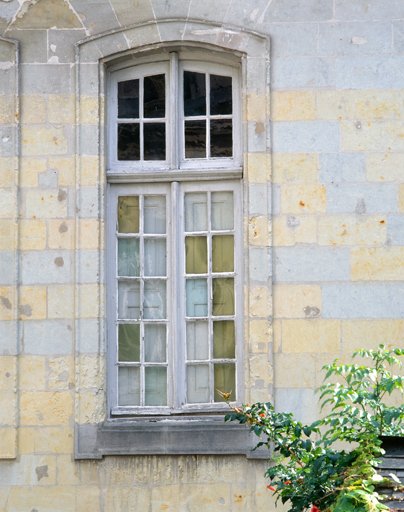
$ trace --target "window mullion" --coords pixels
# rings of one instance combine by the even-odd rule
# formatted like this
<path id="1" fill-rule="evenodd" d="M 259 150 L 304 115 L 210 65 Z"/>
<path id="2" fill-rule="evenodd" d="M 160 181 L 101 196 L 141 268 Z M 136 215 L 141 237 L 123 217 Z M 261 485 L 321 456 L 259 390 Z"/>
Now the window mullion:
<path id="1" fill-rule="evenodd" d="M 170 65 L 169 88 L 169 114 L 167 122 L 168 140 L 168 157 L 170 164 L 170 169 L 178 169 L 179 163 L 178 125 L 179 121 L 179 77 L 178 56 L 178 52 L 170 52 Z"/>

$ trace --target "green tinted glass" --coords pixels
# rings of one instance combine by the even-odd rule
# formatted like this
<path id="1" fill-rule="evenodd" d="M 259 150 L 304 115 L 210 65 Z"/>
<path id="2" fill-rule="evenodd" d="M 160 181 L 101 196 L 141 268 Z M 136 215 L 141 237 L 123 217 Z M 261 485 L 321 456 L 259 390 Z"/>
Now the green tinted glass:
<path id="1" fill-rule="evenodd" d="M 118 198 L 118 233 L 139 233 L 139 196 L 122 196 Z"/>
<path id="2" fill-rule="evenodd" d="M 216 235 L 212 237 L 212 268 L 213 272 L 234 272 L 234 239 L 233 235 Z"/>
<path id="3" fill-rule="evenodd" d="M 185 241 L 186 257 L 186 274 L 196 274 L 207 273 L 207 237 L 203 236 L 199 236 L 195 237 L 186 237 Z"/>
<path id="4" fill-rule="evenodd" d="M 234 278 L 215 278 L 217 279 L 212 279 L 213 295 L 212 313 L 214 316 L 235 315 L 234 287 Z"/>
<path id="5" fill-rule="evenodd" d="M 118 331 L 118 360 L 121 362 L 140 362 L 140 324 L 120 324 Z"/>
<path id="6" fill-rule="evenodd" d="M 226 358 L 235 358 L 235 329 L 233 321 L 214 321 L 213 324 L 213 358 L 217 359 Z"/>

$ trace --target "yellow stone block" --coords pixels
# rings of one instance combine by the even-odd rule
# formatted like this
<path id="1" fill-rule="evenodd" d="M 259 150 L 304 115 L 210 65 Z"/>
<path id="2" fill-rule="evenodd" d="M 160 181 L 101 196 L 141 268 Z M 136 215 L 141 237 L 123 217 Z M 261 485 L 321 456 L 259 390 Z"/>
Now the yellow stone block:
<path id="1" fill-rule="evenodd" d="M 0 428 L 0 459 L 14 459 L 17 455 L 17 429 L 12 427 L 7 427 L 5 428 Z M 0 505 L 1 503 L 1 493 L 0 495 Z"/>
<path id="2" fill-rule="evenodd" d="M 16 356 L 0 356 L 0 391 L 13 391 L 15 387 L 16 367 Z"/>
<path id="3" fill-rule="evenodd" d="M 383 152 L 392 151 L 404 151 L 404 125 L 403 121 L 389 120 L 387 121 L 379 120 L 369 121 L 345 121 L 341 122 L 341 151 L 366 151 L 366 150 Z"/>
<path id="4" fill-rule="evenodd" d="M 100 391 L 91 391 L 81 392 L 80 396 L 79 411 L 79 416 L 78 421 L 80 424 L 84 424 L 91 423 L 89 424 L 98 423 L 104 420 L 105 413 L 105 404 L 104 402 L 105 398 L 104 393 L 101 389 Z"/>
<path id="5" fill-rule="evenodd" d="M 99 293 L 99 286 L 96 284 L 84 284 L 78 286 L 79 299 L 79 303 L 78 305 L 79 309 L 78 313 L 80 318 L 94 318 L 99 317 L 101 313 L 100 312 L 100 307 L 102 310 L 101 296 Z"/>
<path id="6" fill-rule="evenodd" d="M 89 155 L 85 155 L 81 157 L 81 167 L 80 182 L 82 186 L 88 186 L 97 185 L 100 180 L 100 165 L 98 156 Z"/>
<path id="7" fill-rule="evenodd" d="M 68 425 L 73 412 L 73 406 L 72 397 L 70 392 L 37 392 L 21 392 L 20 409 L 21 425 L 25 426 L 32 425 L 47 425 L 52 426 L 61 425 Z"/>
<path id="8" fill-rule="evenodd" d="M 271 117 L 272 121 L 285 121 L 308 120 L 312 120 L 316 118 L 316 102 L 315 93 L 312 91 L 305 92 L 295 91 L 281 91 L 271 93 Z"/>
<path id="9" fill-rule="evenodd" d="M 15 308 L 14 303 L 15 289 L 12 287 L 0 287 L 0 320 L 10 320 L 14 319 L 14 313 L 15 315 L 14 308 Z"/>
<path id="10" fill-rule="evenodd" d="M 99 221 L 96 219 L 83 219 L 79 221 L 79 237 L 80 249 L 97 249 L 101 246 L 100 243 Z"/>
<path id="11" fill-rule="evenodd" d="M 28 220 L 23 219 L 19 221 L 20 250 L 42 250 L 46 248 L 46 222 L 42 220 Z"/>
<path id="12" fill-rule="evenodd" d="M 259 92 L 253 91 L 247 95 L 247 121 L 260 121 L 265 122 L 268 111 L 269 102 L 267 95 L 263 92 Z"/>
<path id="13" fill-rule="evenodd" d="M 0 190 L 0 202 L 1 206 L 0 213 L 0 218 L 11 219 L 16 216 L 16 210 L 15 191 L 11 188 L 4 188 Z"/>
<path id="14" fill-rule="evenodd" d="M 355 281 L 359 280 L 384 281 L 397 281 L 404 280 L 404 247 L 398 246 L 390 246 L 392 247 L 370 248 L 356 248 L 351 250 L 351 255 L 350 259 L 351 265 L 351 279 Z"/>
<path id="15" fill-rule="evenodd" d="M 371 216 L 367 215 L 329 215 L 325 216 L 319 216 L 318 221 L 318 245 L 380 245 L 385 243 L 387 237 L 386 220 L 386 216 L 378 215 Z"/>
<path id="16" fill-rule="evenodd" d="M 63 187 L 68 186 L 73 186 L 75 183 L 75 161 L 74 157 L 49 157 L 49 168 L 58 172 L 58 184 Z"/>
<path id="17" fill-rule="evenodd" d="M 46 360 L 44 356 L 27 356 L 20 356 L 19 361 L 19 389 L 23 391 L 41 391 L 46 389 Z"/>
<path id="18" fill-rule="evenodd" d="M 15 486 L 11 488 L 7 504 L 8 512 L 30 511 L 34 508 L 43 512 L 55 512 L 55 503 L 57 506 L 58 510 L 65 512 L 75 512 L 75 486 L 58 485 L 49 487 L 41 486 Z"/>
<path id="19" fill-rule="evenodd" d="M 13 186 L 14 180 L 14 176 L 15 174 L 14 169 L 16 166 L 16 159 L 10 158 L 0 158 L 0 187 L 5 188 Z"/>
<path id="20" fill-rule="evenodd" d="M 21 152 L 22 156 L 62 155 L 67 153 L 68 149 L 68 143 L 64 133 L 63 127 L 52 127 L 22 126 L 21 131 Z"/>
<path id="21" fill-rule="evenodd" d="M 80 375 L 80 388 L 98 388 L 102 387 L 105 375 L 104 368 L 104 360 L 99 358 L 98 356 L 86 355 L 80 355 L 77 362 Z"/>
<path id="22" fill-rule="evenodd" d="M 275 353 L 279 353 L 281 352 L 282 340 L 282 321 L 277 319 L 274 319 L 273 324 L 273 331 L 274 343 L 273 352 Z"/>
<path id="23" fill-rule="evenodd" d="M 275 285 L 273 288 L 274 312 L 274 317 L 279 318 L 315 318 L 321 314 L 321 286 L 313 285 L 295 285 Z"/>
<path id="24" fill-rule="evenodd" d="M 270 156 L 265 153 L 248 153 L 246 166 L 247 168 L 247 174 L 249 183 L 267 183 L 271 178 L 271 165 Z"/>
<path id="25" fill-rule="evenodd" d="M 100 487 L 94 486 L 78 486 L 76 489 L 76 512 L 101 512 Z M 123 509 L 123 510 L 127 511 L 136 510 L 132 508 L 134 504 L 133 500 L 129 499 L 127 503 L 127 508 Z M 143 504 L 139 504 L 140 508 L 137 510 L 148 510 L 148 506 L 143 506 Z M 117 506 L 116 511 L 120 510 L 119 508 L 120 504 L 118 503 L 115 505 Z M 148 490 L 145 489 L 146 493 L 148 494 Z"/>
<path id="26" fill-rule="evenodd" d="M 134 512 L 144 510 L 150 510 L 150 493 L 148 488 L 143 486 L 141 487 L 128 485 L 130 486 L 116 486 L 114 489 L 114 512 L 123 512 L 132 511 Z M 84 508 L 82 512 L 86 512 Z"/>
<path id="27" fill-rule="evenodd" d="M 316 91 L 316 105 L 317 119 L 322 120 L 334 120 L 353 119 L 355 116 L 354 107 L 354 103 L 352 99 L 352 91 Z"/>
<path id="28" fill-rule="evenodd" d="M 35 95 L 20 95 L 20 108 L 21 124 L 45 124 L 47 116 L 47 107 L 46 100 L 43 96 Z"/>
<path id="29" fill-rule="evenodd" d="M 37 428 L 24 429 L 34 433 L 33 437 L 34 441 L 34 449 L 36 453 L 68 454 L 72 454 L 74 450 L 74 432 L 72 428 L 68 427 L 41 427 Z M 60 484 L 60 477 L 59 482 Z"/>
<path id="30" fill-rule="evenodd" d="M 292 246 L 298 243 L 317 243 L 317 217 L 313 215 L 285 215 L 273 217 L 273 245 L 277 247 L 282 246 Z"/>
<path id="31" fill-rule="evenodd" d="M 97 124 L 99 121 L 99 107 L 100 109 L 98 97 L 90 96 L 82 96 L 80 99 L 80 122 L 83 124 Z"/>
<path id="32" fill-rule="evenodd" d="M 258 355 L 250 355 L 249 359 L 250 377 L 250 381 L 252 388 L 257 388 L 256 383 L 259 381 L 263 381 L 263 385 L 265 389 L 261 390 L 265 393 L 268 393 L 269 384 L 271 384 L 273 380 L 273 368 L 272 364 L 269 360 L 268 354 L 262 354 Z"/>
<path id="33" fill-rule="evenodd" d="M 400 212 L 404 212 L 404 184 L 400 184 L 399 187 L 399 206 Z"/>
<path id="34" fill-rule="evenodd" d="M 318 155 L 313 153 L 275 153 L 272 155 L 273 163 L 273 183 L 310 183 L 317 182 L 318 162 Z"/>
<path id="35" fill-rule="evenodd" d="M 384 344 L 388 349 L 401 348 L 404 346 L 404 319 L 391 319 L 385 320 L 379 319 L 377 320 L 349 320 L 342 322 L 342 348 L 344 352 L 352 354 L 355 350 L 362 348 L 371 349 L 377 349 L 380 344 Z M 360 357 L 359 361 L 363 361 Z"/>
<path id="36" fill-rule="evenodd" d="M 49 220 L 48 223 L 49 232 L 48 239 L 48 245 L 49 249 L 74 249 L 75 241 L 75 230 L 74 221 L 68 220 Z"/>
<path id="37" fill-rule="evenodd" d="M 0 124 L 12 124 L 14 115 L 14 110 L 13 97 L 8 95 L 0 95 Z"/>
<path id="38" fill-rule="evenodd" d="M 258 216 L 252 217 L 249 221 L 249 242 L 251 245 L 264 246 L 269 246 L 269 238 L 270 228 L 268 218 L 264 216 Z"/>
<path id="39" fill-rule="evenodd" d="M 315 384 L 315 355 L 307 353 L 299 353 L 289 354 L 274 354 L 274 382 L 276 388 L 313 388 Z"/>
<path id="40" fill-rule="evenodd" d="M 45 190 L 28 190 L 26 193 L 26 217 L 37 218 L 65 218 L 67 215 L 67 206 L 68 192 L 64 189 L 49 189 Z"/>
<path id="41" fill-rule="evenodd" d="M 268 353 L 268 346 L 272 339 L 272 326 L 271 322 L 264 320 L 251 320 L 249 323 L 249 334 L 248 338 L 250 342 L 250 349 L 252 353 L 258 353 L 263 352 Z"/>
<path id="42" fill-rule="evenodd" d="M 272 315 L 272 298 L 270 294 L 270 290 L 266 287 L 257 287 L 250 290 L 249 297 L 249 316 L 253 318 L 266 318 Z"/>
<path id="43" fill-rule="evenodd" d="M 47 311 L 47 291 L 45 286 L 22 286 L 19 290 L 19 316 L 21 320 L 34 319 L 45 319 Z"/>
<path id="44" fill-rule="evenodd" d="M 20 158 L 20 185 L 25 188 L 38 186 L 38 174 L 43 173 L 47 171 L 47 163 L 46 158 Z"/>
<path id="45" fill-rule="evenodd" d="M 17 411 L 17 394 L 13 391 L 0 391 L 0 403 L 7 405 L 0 408 L 0 426 L 5 427 L 15 427 L 17 419 L 16 415 Z"/>
<path id="46" fill-rule="evenodd" d="M 18 450 L 20 454 L 31 454 L 35 452 L 35 440 L 36 430 L 31 427 L 20 427 L 18 430 Z"/>
<path id="47" fill-rule="evenodd" d="M 48 287 L 48 318 L 63 318 L 68 319 L 73 317 L 74 313 L 74 289 L 73 285 L 52 285 Z"/>
<path id="48" fill-rule="evenodd" d="M 80 469 L 79 462 L 74 461 L 71 455 L 58 455 L 57 458 L 58 480 L 58 484 L 67 485 L 73 485 L 77 486 L 80 482 Z M 91 508 L 87 510 L 92 510 Z"/>
<path id="49" fill-rule="evenodd" d="M 316 184 L 306 184 L 304 185 L 283 185 L 281 188 L 281 213 L 293 213 L 297 214 L 302 213 L 326 213 L 326 188 L 324 185 Z"/>
<path id="50" fill-rule="evenodd" d="M 5 250 L 10 251 L 14 250 L 16 237 L 15 235 L 16 229 L 16 225 L 14 220 L 9 219 L 0 220 L 0 250 Z"/>
<path id="51" fill-rule="evenodd" d="M 368 181 L 404 181 L 404 153 L 370 153 L 366 155 L 366 161 L 367 177 Z"/>
<path id="52" fill-rule="evenodd" d="M 74 364 L 72 356 L 62 356 L 60 357 L 50 357 L 48 361 L 48 366 L 49 370 L 48 375 L 48 386 L 49 390 L 64 390 L 73 389 L 74 385 L 73 383 L 74 379 Z"/>
<path id="53" fill-rule="evenodd" d="M 75 95 L 49 95 L 49 110 L 48 119 L 50 123 L 61 124 L 75 124 Z"/>
<path id="54" fill-rule="evenodd" d="M 293 353 L 333 353 L 340 350 L 341 328 L 341 324 L 340 320 L 309 319 L 302 320 L 282 320 L 282 354 Z"/>
<path id="55" fill-rule="evenodd" d="M 403 115 L 400 103 L 399 91 L 395 90 L 359 90 L 357 91 L 352 91 L 353 99 L 355 107 L 355 117 L 358 119 L 399 119 Z"/>

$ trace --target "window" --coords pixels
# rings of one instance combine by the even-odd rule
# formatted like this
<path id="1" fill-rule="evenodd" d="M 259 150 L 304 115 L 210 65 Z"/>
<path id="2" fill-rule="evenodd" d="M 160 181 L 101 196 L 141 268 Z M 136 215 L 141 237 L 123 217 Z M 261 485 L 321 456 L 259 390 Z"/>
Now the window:
<path id="1" fill-rule="evenodd" d="M 118 65 L 109 72 L 108 123 L 108 212 L 107 216 L 108 278 L 109 407 L 111 415 L 161 415 L 219 411 L 227 407 L 216 390 L 231 391 L 233 400 L 242 400 L 242 267 L 242 216 L 240 182 L 241 173 L 239 61 L 220 58 L 214 63 L 206 63 L 206 55 L 191 51 L 171 52 L 139 60 L 135 66 Z"/>

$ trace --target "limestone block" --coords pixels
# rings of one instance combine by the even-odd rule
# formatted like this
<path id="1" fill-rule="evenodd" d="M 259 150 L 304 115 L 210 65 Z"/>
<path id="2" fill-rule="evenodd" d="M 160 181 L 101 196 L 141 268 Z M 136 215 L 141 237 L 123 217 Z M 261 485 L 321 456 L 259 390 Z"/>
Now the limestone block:
<path id="1" fill-rule="evenodd" d="M 302 23 L 300 19 L 298 23 L 290 23 L 284 22 L 280 24 L 273 23 L 269 24 L 273 20 L 268 20 L 268 31 L 271 36 L 271 58 L 285 57 L 312 56 L 317 56 L 317 28 L 315 24 L 311 23 Z"/>
<path id="2" fill-rule="evenodd" d="M 100 488 L 97 486 L 89 486 L 78 486 L 76 489 L 76 512 L 87 512 L 90 510 L 93 512 L 101 512 L 101 503 Z M 126 508 L 121 509 L 126 511 L 135 510 L 130 508 L 133 501 L 130 496 L 126 504 Z M 140 510 L 147 510 L 147 505 L 143 506 L 144 504 L 140 504 Z M 120 510 L 118 500 L 115 500 L 116 510 Z M 146 492 L 148 493 L 148 489 Z"/>
<path id="3" fill-rule="evenodd" d="M 320 90 L 319 90 L 316 93 L 316 106 L 317 118 L 320 120 L 334 120 L 351 119 L 355 118 L 354 105 L 352 101 L 352 96 L 351 91 Z"/>
<path id="4" fill-rule="evenodd" d="M 364 248 L 365 247 L 351 249 L 351 275 L 353 281 L 361 280 L 392 281 L 397 281 L 404 280 L 404 247 L 394 246 L 396 247 Z"/>
<path id="5" fill-rule="evenodd" d="M 32 190 L 28 189 L 26 192 L 26 201 L 25 206 L 27 218 L 65 218 L 67 215 L 67 203 L 68 193 L 65 189 L 61 188 L 59 189 L 48 189 L 44 190 L 38 189 Z"/>
<path id="6" fill-rule="evenodd" d="M 362 153 L 323 153 L 319 155 L 319 182 L 359 182 L 366 181 L 366 166 L 365 155 Z"/>
<path id="7" fill-rule="evenodd" d="M 17 428 L 7 427 L 5 428 L 0 428 L 0 459 L 13 459 L 17 456 L 16 452 L 17 440 Z M 3 496 L 0 490 L 0 505 L 1 507 L 3 502 L 5 508 L 5 502 L 2 501 Z"/>
<path id="8" fill-rule="evenodd" d="M 22 279 L 22 284 L 28 285 L 35 284 L 61 284 L 71 282 L 72 270 L 72 254 L 68 251 L 60 250 L 58 251 L 29 251 L 23 252 L 21 257 L 22 267 L 21 277 Z"/>
<path id="9" fill-rule="evenodd" d="M 311 318 L 318 317 L 321 313 L 321 287 L 314 285 L 297 285 L 290 284 L 286 285 L 277 285 L 273 287 L 274 309 L 274 316 L 277 318 Z"/>
<path id="10" fill-rule="evenodd" d="M 282 354 L 293 353 L 334 353 L 340 350 L 340 340 L 341 322 L 338 320 L 331 320 L 313 319 L 297 320 L 282 320 Z"/>
<path id="11" fill-rule="evenodd" d="M 398 90 L 362 90 L 360 91 L 353 91 L 353 99 L 355 107 L 355 117 L 358 119 L 370 120 L 371 119 L 399 119 L 403 117 L 402 102 Z"/>
<path id="12" fill-rule="evenodd" d="M 49 97 L 49 105 L 48 122 L 56 124 L 75 124 L 75 95 L 50 94 Z"/>
<path id="13" fill-rule="evenodd" d="M 284 2 L 280 4 L 269 5 L 266 11 L 266 16 L 263 21 L 282 22 L 293 21 L 297 22 L 308 21 L 312 22 L 317 21 L 330 21 L 333 17 L 333 3 L 329 0 L 321 0 L 313 4 L 309 2 L 307 3 Z"/>
<path id="14" fill-rule="evenodd" d="M 392 151 L 404 151 L 404 122 L 393 120 L 372 120 L 368 121 L 343 121 L 341 124 L 341 147 L 342 151 L 365 151 L 367 150 L 385 152 Z"/>
<path id="15" fill-rule="evenodd" d="M 281 352 L 282 342 L 282 321 L 277 319 L 276 318 L 273 322 L 273 329 L 274 345 L 273 352 L 275 353 L 279 353 Z"/>
<path id="16" fill-rule="evenodd" d="M 20 429 L 23 430 L 33 432 L 34 446 L 35 453 L 69 454 L 72 454 L 74 449 L 74 433 L 73 428 L 67 427 L 44 427 L 34 428 L 30 427 L 31 428 Z M 59 459 L 57 462 L 58 469 L 60 469 Z M 60 480 L 60 474 L 58 478 L 59 483 L 64 483 Z M 73 465 L 70 456 L 70 465 Z"/>
<path id="17" fill-rule="evenodd" d="M 400 184 L 399 187 L 399 208 L 400 212 L 404 212 L 404 184 Z"/>
<path id="18" fill-rule="evenodd" d="M 74 249 L 75 241 L 75 230 L 74 221 L 64 220 L 58 220 L 49 220 L 48 223 L 49 234 L 48 235 L 48 249 Z"/>
<path id="19" fill-rule="evenodd" d="M 20 250 L 42 250 L 46 248 L 46 222 L 42 220 L 29 220 L 21 219 L 19 222 Z"/>
<path id="20" fill-rule="evenodd" d="M 303 58 L 295 57 L 287 58 L 276 58 L 272 60 L 272 85 L 274 89 L 289 89 L 298 90 L 301 88 L 307 88 L 314 89 L 328 87 L 335 87 L 335 81 L 334 60 L 330 58 L 318 57 L 307 57 Z"/>
<path id="21" fill-rule="evenodd" d="M 267 217 L 261 216 L 253 217 L 249 220 L 249 243 L 252 245 L 265 246 L 269 246 L 269 230 L 268 221 Z"/>
<path id="22" fill-rule="evenodd" d="M 0 203 L 2 207 L 0 211 L 0 218 L 13 218 L 15 215 L 15 203 L 14 190 L 10 188 L 2 188 L 0 191 Z"/>
<path id="23" fill-rule="evenodd" d="M 138 510 L 150 510 L 150 493 L 149 489 L 142 486 L 116 486 L 114 490 L 113 500 L 114 504 L 114 509 L 118 512 L 135 512 Z"/>
<path id="24" fill-rule="evenodd" d="M 0 251 L 0 284 L 5 285 L 10 285 L 14 286 L 15 262 L 14 260 L 15 256 L 13 251 Z"/>
<path id="25" fill-rule="evenodd" d="M 256 184 L 250 184 L 248 188 L 248 198 L 249 202 L 248 211 L 251 216 L 260 215 L 267 215 L 269 208 L 269 203 L 268 196 L 270 192 L 268 185 L 255 183 Z"/>
<path id="26" fill-rule="evenodd" d="M 368 349 L 377 349 L 380 344 L 384 344 L 388 349 L 392 349 L 403 346 L 404 336 L 404 321 L 401 319 L 390 319 L 388 320 L 379 319 L 375 320 L 347 320 L 342 322 L 342 346 L 343 352 L 352 352 L 357 349 L 366 347 Z"/>
<path id="27" fill-rule="evenodd" d="M 316 118 L 316 104 L 315 93 L 312 91 L 305 92 L 297 91 L 280 91 L 271 93 L 271 115 L 272 121 L 287 121 L 308 120 L 312 120 Z"/>
<path id="28" fill-rule="evenodd" d="M 79 356 L 77 364 L 80 375 L 80 388 L 100 388 L 103 386 L 103 382 L 105 375 L 105 369 L 103 364 L 104 360 L 100 359 L 98 355 L 90 355 L 84 354 Z"/>
<path id="29" fill-rule="evenodd" d="M 277 412 L 285 412 L 287 413 L 292 412 L 296 420 L 308 425 L 318 419 L 318 407 L 317 403 L 318 399 L 313 389 L 284 389 L 283 388 L 275 390 L 275 405 Z"/>
<path id="30" fill-rule="evenodd" d="M 263 352 L 268 353 L 268 348 L 271 341 L 272 331 L 271 333 L 272 326 L 271 322 L 264 320 L 251 320 L 249 323 L 249 329 L 248 336 L 250 348 L 251 352 L 258 353 Z"/>
<path id="31" fill-rule="evenodd" d="M 35 451 L 35 436 L 36 430 L 32 427 L 18 427 L 18 450 L 20 454 L 33 454 Z"/>
<path id="32" fill-rule="evenodd" d="M 15 162 L 13 158 L 8 158 L 0 157 L 0 187 L 5 188 L 12 187 L 13 183 L 14 173 L 13 174 L 14 166 Z"/>
<path id="33" fill-rule="evenodd" d="M 248 153 L 247 158 L 247 171 L 249 183 L 267 183 L 271 176 L 270 169 L 270 158 L 268 154 L 262 153 Z"/>
<path id="34" fill-rule="evenodd" d="M 12 122 L 14 108 L 13 101 L 13 97 L 8 95 L 0 95 L 0 124 L 11 124 Z"/>
<path id="35" fill-rule="evenodd" d="M 15 288 L 11 287 L 0 286 L 0 320 L 14 320 L 15 310 L 14 300 L 15 294 Z"/>
<path id="36" fill-rule="evenodd" d="M 65 356 L 61 357 L 50 357 L 48 361 L 48 390 L 64 390 L 73 389 L 74 385 L 73 383 L 74 379 L 74 364 L 72 356 Z"/>
<path id="37" fill-rule="evenodd" d="M 314 153 L 275 153 L 272 155 L 273 163 L 273 183 L 308 183 L 317 182 L 318 155 Z"/>
<path id="38" fill-rule="evenodd" d="M 80 245 L 80 249 L 96 249 L 100 246 L 102 246 L 99 239 L 100 235 L 99 222 L 97 219 L 79 219 L 79 232 L 80 236 L 79 241 Z"/>
<path id="39" fill-rule="evenodd" d="M 26 64 L 24 67 L 24 72 L 21 76 L 21 94 L 62 94 L 64 95 L 73 94 L 75 86 L 74 77 L 70 64 L 46 63 L 48 64 Z"/>
<path id="40" fill-rule="evenodd" d="M 72 352 L 73 338 L 73 331 L 72 322 L 68 320 L 51 320 L 30 320 L 24 322 L 22 332 L 24 344 L 24 351 L 26 354 L 39 355 L 62 354 L 69 354 Z"/>
<path id="41" fill-rule="evenodd" d="M 313 388 L 315 384 L 315 354 L 297 353 L 289 354 L 275 354 L 274 372 L 275 378 L 275 388 Z M 298 367 L 299 371 L 295 371 Z"/>
<path id="42" fill-rule="evenodd" d="M 15 388 L 16 366 L 16 360 L 15 356 L 0 356 L 0 391 L 11 391 Z"/>
<path id="43" fill-rule="evenodd" d="M 46 98 L 40 95 L 28 94 L 22 95 L 20 100 L 21 102 L 20 110 L 21 114 L 21 122 L 23 125 L 32 124 L 45 124 L 47 120 L 47 105 Z"/>
<path id="44" fill-rule="evenodd" d="M 316 184 L 305 184 L 303 185 L 283 185 L 281 188 L 281 212 L 297 214 L 302 213 L 325 213 L 326 209 L 326 188 L 324 185 Z"/>
<path id="45" fill-rule="evenodd" d="M 59 426 L 68 425 L 73 412 L 73 406 L 71 393 L 66 391 L 60 392 L 21 392 L 20 407 L 21 425 L 26 426 L 30 425 L 47 426 Z"/>
<path id="46" fill-rule="evenodd" d="M 335 4 L 335 15 L 337 19 L 349 21 L 353 19 L 366 21 L 371 20 L 383 20 L 385 19 L 390 20 L 392 15 L 391 10 L 393 9 L 396 17 L 400 20 L 404 15 L 404 5 L 399 0 L 395 0 L 390 4 L 381 3 L 377 0 L 368 0 L 366 4 L 356 3 L 350 2 L 350 0 L 337 0 Z"/>
<path id="47" fill-rule="evenodd" d="M 23 126 L 21 130 L 21 148 L 22 156 L 62 155 L 67 153 L 68 149 L 68 143 L 62 127 L 45 127 Z"/>
<path id="48" fill-rule="evenodd" d="M 313 215 L 285 215 L 273 217 L 273 245 L 278 247 L 281 246 L 292 246 L 298 243 L 317 243 L 317 217 Z"/>
<path id="49" fill-rule="evenodd" d="M 5 427 L 12 427 L 16 424 L 17 398 L 17 394 L 13 391 L 0 391 L 0 400 L 2 404 L 7 404 L 7 406 L 0 408 L 0 426 Z"/>
<path id="50" fill-rule="evenodd" d="M 82 186 L 87 186 L 96 185 L 99 183 L 100 175 L 100 164 L 99 157 L 94 155 L 83 155 L 81 158 L 81 168 L 80 181 Z"/>
<path id="51" fill-rule="evenodd" d="M 404 153 L 370 153 L 366 155 L 367 171 L 367 177 L 369 181 L 402 181 L 404 178 Z"/>
<path id="52" fill-rule="evenodd" d="M 47 289 L 43 286 L 21 286 L 19 289 L 19 315 L 20 319 L 30 319 L 34 320 L 41 319 L 45 319 L 47 314 Z"/>
<path id="53" fill-rule="evenodd" d="M 38 187 L 38 175 L 47 171 L 47 165 L 46 158 L 32 158 L 27 157 L 25 158 L 20 158 L 20 181 L 21 187 Z"/>
<path id="54" fill-rule="evenodd" d="M 251 280 L 258 281 L 265 283 L 269 280 L 272 271 L 271 254 L 270 250 L 266 247 L 249 247 L 249 277 Z"/>
<path id="55" fill-rule="evenodd" d="M 97 97 L 91 96 L 82 96 L 80 99 L 80 122 L 84 124 L 93 124 L 99 122 L 99 101 Z"/>
<path id="56" fill-rule="evenodd" d="M 74 313 L 74 289 L 73 285 L 54 285 L 48 287 L 48 318 L 72 318 Z"/>
<path id="57" fill-rule="evenodd" d="M 387 235 L 386 224 L 386 216 L 355 215 L 330 215 L 328 216 L 320 216 L 318 219 L 318 238 L 319 245 L 380 245 L 385 243 Z"/>
<path id="58" fill-rule="evenodd" d="M 254 318 L 266 318 L 271 315 L 272 311 L 272 303 L 270 294 L 270 290 L 266 287 L 257 287 L 249 290 L 249 315 Z"/>
<path id="59" fill-rule="evenodd" d="M 397 185 L 394 183 L 381 183 L 355 184 L 341 183 L 339 184 L 331 184 L 327 185 L 327 213 L 354 213 L 363 214 L 367 213 L 371 214 L 376 213 L 380 213 L 384 215 L 388 212 L 398 212 L 397 197 Z"/>
<path id="60" fill-rule="evenodd" d="M 56 502 L 59 509 L 65 512 L 75 512 L 75 486 L 58 485 L 58 486 L 45 487 L 43 486 L 38 487 L 16 486 L 11 489 L 7 504 L 9 512 L 19 512 L 22 510 L 32 510 L 33 507 L 43 512 L 54 512 Z"/>
<path id="61" fill-rule="evenodd" d="M 0 220 L 0 250 L 13 250 L 15 246 L 15 233 L 16 225 L 14 220 L 10 220 Z"/>
<path id="62" fill-rule="evenodd" d="M 404 245 L 404 217 L 401 213 L 396 215 L 389 215 L 387 218 L 387 237 L 389 244 L 394 245 Z"/>
<path id="63" fill-rule="evenodd" d="M 49 157 L 49 168 L 58 172 L 58 182 L 59 186 L 65 187 L 74 185 L 75 181 L 75 169 L 74 167 L 75 163 L 73 157 Z"/>
<path id="64" fill-rule="evenodd" d="M 306 152 L 334 152 L 340 150 L 340 124 L 335 121 L 281 121 L 273 123 L 273 151 L 282 153 L 295 152 L 299 153 Z M 347 147 L 343 150 L 349 150 Z"/>
<path id="65" fill-rule="evenodd" d="M 74 461 L 71 454 L 65 455 L 62 454 L 57 456 L 58 483 L 60 485 L 67 485 L 78 486 L 80 483 L 80 470 L 79 463 Z"/>
<path id="66" fill-rule="evenodd" d="M 102 315 L 102 298 L 100 294 L 100 288 L 98 284 L 83 284 L 78 286 L 78 291 L 79 297 L 78 314 L 80 318 L 96 318 Z"/>
<path id="67" fill-rule="evenodd" d="M 95 424 L 101 422 L 105 418 L 104 390 L 98 390 L 96 391 L 89 391 L 81 392 L 80 396 L 79 413 L 79 424 Z"/>
<path id="68" fill-rule="evenodd" d="M 404 78 L 401 72 L 404 62 L 404 55 L 392 55 L 388 56 L 382 55 L 360 55 L 356 56 L 340 56 L 335 59 L 336 79 L 336 89 L 382 89 L 386 90 L 393 89 L 400 89 L 404 88 Z"/>
<path id="69" fill-rule="evenodd" d="M 42 356 L 33 356 L 25 355 L 19 357 L 19 389 L 22 391 L 44 391 L 46 388 L 46 359 Z"/>

